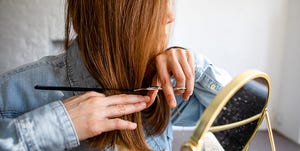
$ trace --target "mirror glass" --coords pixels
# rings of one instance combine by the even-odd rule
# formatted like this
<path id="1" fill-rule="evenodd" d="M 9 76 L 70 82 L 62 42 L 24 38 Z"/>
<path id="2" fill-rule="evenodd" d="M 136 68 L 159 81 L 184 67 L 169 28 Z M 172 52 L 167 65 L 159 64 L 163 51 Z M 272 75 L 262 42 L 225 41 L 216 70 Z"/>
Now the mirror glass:
<path id="1" fill-rule="evenodd" d="M 256 78 L 248 82 L 241 88 L 236 92 L 222 109 L 214 121 L 212 126 L 218 126 L 232 123 L 240 121 L 254 116 L 261 113 L 263 111 L 268 99 L 269 87 L 268 82 L 263 78 Z M 214 134 L 224 149 L 225 150 L 231 150 L 235 151 L 242 150 L 245 146 L 255 131 L 259 123 L 259 119 L 258 119 L 251 122 L 241 126 L 230 129 L 217 132 L 214 132 Z"/>

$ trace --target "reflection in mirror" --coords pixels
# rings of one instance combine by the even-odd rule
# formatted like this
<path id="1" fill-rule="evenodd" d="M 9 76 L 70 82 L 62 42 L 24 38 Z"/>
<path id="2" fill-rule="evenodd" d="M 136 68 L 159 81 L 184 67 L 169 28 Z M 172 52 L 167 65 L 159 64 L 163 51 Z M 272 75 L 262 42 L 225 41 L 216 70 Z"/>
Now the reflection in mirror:
<path id="1" fill-rule="evenodd" d="M 222 109 L 213 123 L 213 126 L 219 126 L 241 121 L 255 116 L 262 112 L 267 102 L 269 90 L 268 84 L 266 80 L 262 78 L 257 78 L 248 82 L 241 88 L 236 92 Z M 255 131 L 259 123 L 258 122 L 258 118 L 253 121 L 244 125 L 240 125 L 237 127 L 217 132 L 214 133 L 216 137 L 224 149 L 229 151 L 231 150 L 236 151 L 243 150 L 245 146 L 250 139 L 252 135 Z"/>

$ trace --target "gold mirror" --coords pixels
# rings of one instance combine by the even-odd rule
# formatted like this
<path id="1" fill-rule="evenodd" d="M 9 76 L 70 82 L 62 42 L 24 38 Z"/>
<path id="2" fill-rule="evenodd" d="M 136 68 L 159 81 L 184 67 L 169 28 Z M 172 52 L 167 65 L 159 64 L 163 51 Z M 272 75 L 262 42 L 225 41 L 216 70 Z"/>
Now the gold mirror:
<path id="1" fill-rule="evenodd" d="M 256 133 L 264 118 L 266 119 L 268 126 L 269 137 L 272 149 L 274 151 L 276 150 L 273 138 L 271 126 L 268 115 L 267 108 L 270 92 L 270 80 L 268 75 L 262 72 L 255 70 L 249 70 L 240 74 L 236 77 L 218 93 L 211 103 L 203 113 L 189 141 L 182 145 L 181 151 L 200 151 L 203 147 L 203 142 L 205 137 L 208 133 L 212 133 L 225 151 L 235 151 L 248 150 L 251 141 Z"/>

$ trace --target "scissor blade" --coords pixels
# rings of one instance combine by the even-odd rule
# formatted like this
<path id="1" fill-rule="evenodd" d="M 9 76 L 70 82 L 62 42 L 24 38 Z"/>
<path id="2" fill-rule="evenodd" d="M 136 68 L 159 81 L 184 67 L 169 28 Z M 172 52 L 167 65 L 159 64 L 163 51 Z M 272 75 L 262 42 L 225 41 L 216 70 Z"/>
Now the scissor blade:
<path id="1" fill-rule="evenodd" d="M 151 91 L 158 90 L 162 90 L 164 89 L 160 86 L 150 86 L 152 87 L 142 88 L 136 89 L 133 91 Z M 173 89 L 174 91 L 179 90 L 184 90 L 187 88 L 183 87 L 173 87 Z"/>

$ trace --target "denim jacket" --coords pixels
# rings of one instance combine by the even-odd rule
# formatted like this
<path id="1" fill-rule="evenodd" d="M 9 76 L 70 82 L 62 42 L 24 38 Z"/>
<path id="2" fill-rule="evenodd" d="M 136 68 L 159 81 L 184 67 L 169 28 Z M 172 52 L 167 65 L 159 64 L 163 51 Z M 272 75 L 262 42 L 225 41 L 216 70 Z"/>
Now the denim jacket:
<path id="1" fill-rule="evenodd" d="M 79 94 L 79 92 L 51 91 L 34 90 L 34 85 L 68 86 L 97 87 L 98 83 L 93 79 L 82 63 L 78 46 L 75 41 L 72 46 L 65 53 L 55 56 L 47 56 L 35 62 L 18 67 L 18 68 L 0 75 L 0 150 L 3 151 L 7 150 L 12 151 L 28 150 L 32 151 L 41 150 L 92 150 L 84 141 L 80 142 L 77 136 L 75 129 L 65 108 L 62 101 L 67 98 Z M 147 137 L 146 141 L 153 150 L 172 150 L 172 125 L 185 126 L 194 126 L 204 110 L 209 104 L 219 90 L 230 80 L 230 76 L 226 72 L 215 67 L 208 59 L 201 55 L 195 55 L 195 86 L 193 94 L 187 102 L 183 101 L 181 96 L 176 96 L 177 102 L 177 110 L 172 110 L 171 114 L 170 124 L 162 135 Z"/>

